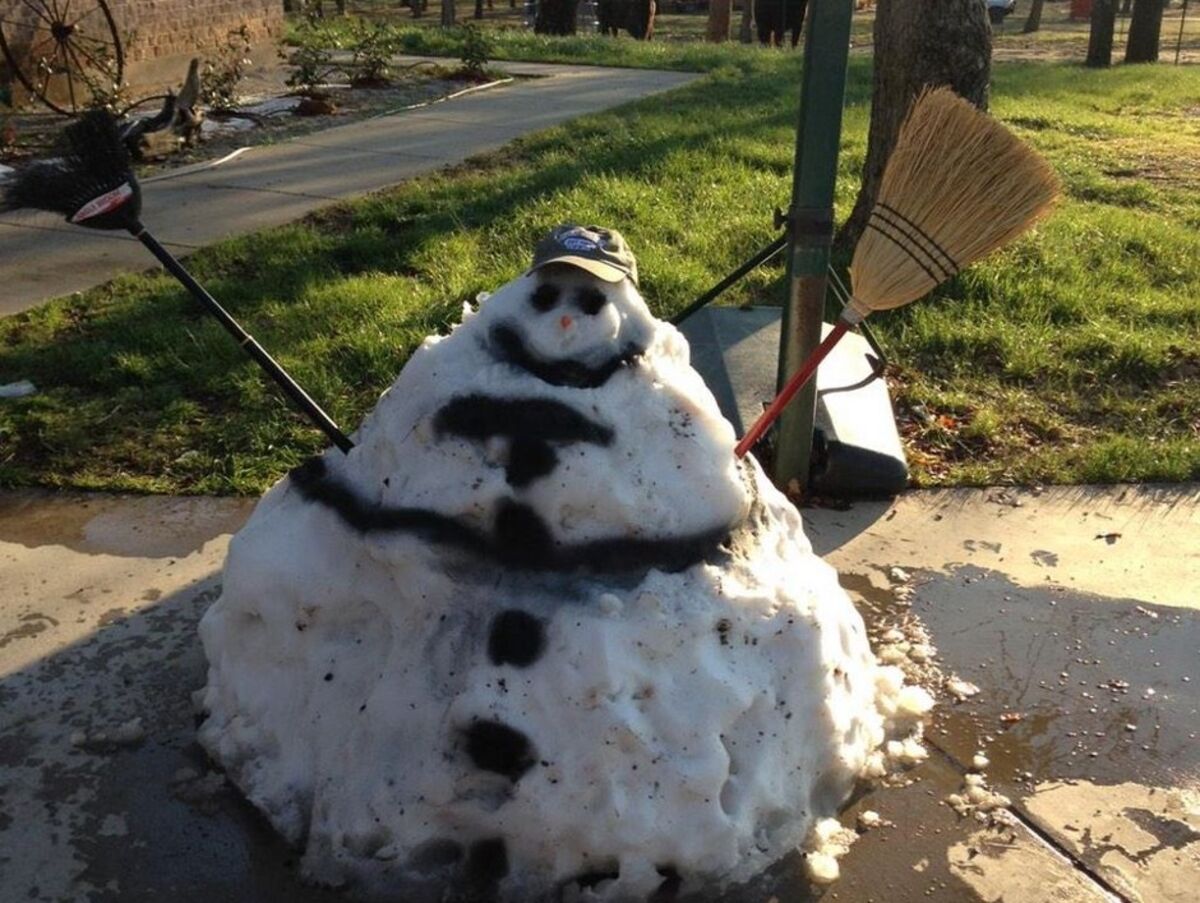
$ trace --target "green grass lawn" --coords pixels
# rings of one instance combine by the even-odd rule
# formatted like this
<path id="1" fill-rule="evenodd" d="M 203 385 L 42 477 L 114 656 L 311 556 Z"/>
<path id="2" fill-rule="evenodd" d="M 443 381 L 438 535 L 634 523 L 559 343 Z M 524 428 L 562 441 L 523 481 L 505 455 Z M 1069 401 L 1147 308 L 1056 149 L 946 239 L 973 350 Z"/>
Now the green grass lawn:
<path id="1" fill-rule="evenodd" d="M 588 64 L 635 68 L 650 68 L 686 71 L 709 71 L 739 59 L 751 60 L 762 53 L 758 45 L 725 44 L 715 45 L 702 41 L 702 31 L 693 26 L 705 22 L 699 15 L 672 17 L 688 27 L 657 34 L 654 41 L 637 41 L 626 35 L 614 38 L 593 33 L 570 36 L 546 36 L 507 21 L 483 20 L 493 59 Z M 414 23 L 408 18 L 387 19 L 397 22 L 396 30 L 401 52 L 410 54 L 456 57 L 462 52 L 465 29 L 436 27 L 437 18 L 428 16 Z M 354 19 L 329 19 L 317 33 L 326 38 L 325 44 L 346 46 Z M 288 40 L 295 41 L 296 32 L 293 23 Z M 791 51 L 773 51 L 780 54 Z"/>
<path id="2" fill-rule="evenodd" d="M 473 20 L 474 4 L 457 2 L 457 21 L 476 23 L 492 37 L 495 58 L 565 62 L 585 62 L 637 67 L 707 69 L 727 58 L 727 50 L 704 45 L 708 18 L 705 10 L 681 13 L 677 4 L 659 1 L 652 42 L 638 42 L 624 34 L 615 41 L 584 32 L 568 40 L 539 37 L 524 27 L 523 3 L 513 7 L 502 0 L 483 10 L 483 19 Z M 1031 5 L 1021 1 L 1015 14 L 993 33 L 994 53 L 999 60 L 1081 62 L 1086 55 L 1090 26 L 1087 19 L 1070 19 L 1070 0 L 1050 0 L 1044 5 L 1040 29 L 1027 35 L 1022 31 Z M 395 0 L 352 0 L 347 4 L 348 16 L 324 19 L 324 26 L 332 36 L 347 37 L 353 20 L 385 21 L 402 30 L 402 43 L 408 52 L 456 56 L 461 46 L 461 34 L 440 28 L 440 0 L 431 0 L 424 16 L 414 19 L 409 9 Z M 1182 61 L 1200 61 L 1200 17 L 1193 7 L 1186 17 L 1178 0 L 1164 11 L 1160 57 L 1163 62 L 1173 62 L 1178 43 Z M 874 4 L 869 4 L 853 13 L 852 37 L 856 52 L 868 51 L 873 42 Z M 1113 60 L 1122 60 L 1129 22 L 1127 14 L 1117 16 Z M 734 3 L 731 36 L 736 40 L 741 19 L 741 1 Z"/>
<path id="3" fill-rule="evenodd" d="M 971 269 L 927 301 L 877 319 L 877 328 L 895 365 L 892 379 L 918 483 L 945 485 L 1005 481 L 1073 482 L 1200 479 L 1200 68 L 1135 67 L 1093 72 L 1065 65 L 1010 63 L 995 67 L 994 110 L 1050 158 L 1066 184 L 1067 198 L 1055 218 L 1006 252 Z M 639 257 L 644 292 L 659 315 L 676 311 L 770 238 L 770 210 L 788 198 L 798 62 L 796 55 L 733 50 L 707 77 L 687 88 L 537 134 L 493 155 L 291 225 L 223 243 L 193 256 L 194 271 L 346 428 L 353 429 L 425 334 L 447 329 L 467 301 L 520 272 L 538 233 L 564 218 L 610 223 L 625 231 Z M 0 383 L 30 378 L 41 391 L 25 399 L 0 401 L 0 483 L 159 491 L 256 493 L 322 443 L 227 337 L 169 278 L 141 274 L 0 322 Z M 870 62 L 853 59 L 838 198 L 839 216 L 849 213 L 865 148 Z M 727 303 L 778 303 L 782 273 L 767 267 L 730 292 Z"/>

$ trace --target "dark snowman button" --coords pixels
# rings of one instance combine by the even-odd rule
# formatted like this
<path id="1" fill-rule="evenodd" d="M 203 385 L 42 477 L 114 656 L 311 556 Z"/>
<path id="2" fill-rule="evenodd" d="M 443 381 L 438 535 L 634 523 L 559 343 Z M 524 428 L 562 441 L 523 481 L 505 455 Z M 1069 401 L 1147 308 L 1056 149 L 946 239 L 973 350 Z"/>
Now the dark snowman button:
<path id="1" fill-rule="evenodd" d="M 509 868 L 506 845 L 502 838 L 492 838 L 475 842 L 469 849 L 465 866 L 466 876 L 469 882 L 477 887 L 486 887 L 496 884 L 508 874 Z"/>
<path id="2" fill-rule="evenodd" d="M 507 610 L 497 615 L 492 621 L 488 642 L 488 655 L 492 663 L 497 666 L 509 664 L 523 669 L 534 663 L 541 655 L 545 646 L 545 629 L 541 620 L 529 613 L 518 610 Z"/>
<path id="3" fill-rule="evenodd" d="M 532 743 L 524 734 L 498 721 L 476 721 L 465 730 L 466 752 L 474 765 L 482 770 L 499 774 L 508 778 L 515 783 L 536 763 Z"/>

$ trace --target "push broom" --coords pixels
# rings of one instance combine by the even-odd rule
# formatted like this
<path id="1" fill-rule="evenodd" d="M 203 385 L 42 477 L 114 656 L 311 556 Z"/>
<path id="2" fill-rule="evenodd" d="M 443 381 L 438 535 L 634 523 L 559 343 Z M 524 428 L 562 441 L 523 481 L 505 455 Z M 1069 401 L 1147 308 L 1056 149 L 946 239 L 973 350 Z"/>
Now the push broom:
<path id="1" fill-rule="evenodd" d="M 190 274 L 177 259 L 154 238 L 140 221 L 141 191 L 114 118 L 108 112 L 90 111 L 63 131 L 59 157 L 30 164 L 0 183 L 0 211 L 34 208 L 63 214 L 70 223 L 98 230 L 126 230 L 139 240 L 236 340 L 307 417 L 343 452 L 348 452 L 354 444 L 312 398 L 295 381 Z"/>
<path id="2" fill-rule="evenodd" d="M 1059 192 L 1058 181 L 1047 163 L 994 119 L 944 87 L 922 92 L 904 121 L 882 179 L 878 197 L 850 265 L 852 296 L 833 328 L 735 447 L 736 456 L 743 457 L 757 442 L 843 336 L 873 312 L 901 307 L 917 300 L 973 262 L 1012 241 L 1049 213 Z"/>

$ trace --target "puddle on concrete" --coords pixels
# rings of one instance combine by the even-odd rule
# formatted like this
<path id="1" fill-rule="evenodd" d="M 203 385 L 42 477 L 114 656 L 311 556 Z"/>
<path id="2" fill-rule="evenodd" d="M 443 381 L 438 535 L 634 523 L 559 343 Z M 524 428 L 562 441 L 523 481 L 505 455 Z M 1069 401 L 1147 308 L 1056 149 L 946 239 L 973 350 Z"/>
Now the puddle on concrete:
<path id="1" fill-rule="evenodd" d="M 204 544 L 221 535 L 235 532 L 249 516 L 257 499 L 140 497 L 95 494 L 25 491 L 0 495 L 0 541 L 32 548 L 44 546 L 62 546 L 77 552 L 141 558 L 182 558 L 202 548 Z"/>
<path id="2" fill-rule="evenodd" d="M 990 761 L 989 776 L 1007 792 L 1027 790 L 1034 781 L 1077 779 L 1112 785 L 1130 780 L 1153 786 L 1171 786 L 1181 780 L 1200 780 L 1200 612 L 1100 596 L 1052 587 L 1033 589 L 1017 586 L 999 572 L 965 565 L 945 574 L 923 576 L 913 599 L 912 612 L 932 632 L 943 666 L 980 687 L 982 693 L 960 704 L 938 706 L 930 737 L 957 760 L 968 763 L 976 750 L 983 749 Z"/>
<path id="3" fill-rule="evenodd" d="M 979 686 L 980 693 L 957 703 L 942 696 L 926 735 L 964 773 L 978 752 L 985 754 L 988 784 L 1013 799 L 1015 811 L 1047 836 L 1058 849 L 1128 899 L 1190 900 L 1179 880 L 1184 871 L 1200 873 L 1200 612 L 1052 587 L 1029 588 L 1015 584 L 1003 573 L 974 566 L 956 566 L 944 573 L 921 573 L 915 578 L 909 605 L 865 575 L 844 574 L 841 581 L 855 597 L 872 633 L 915 617 L 931 636 L 941 670 Z M 965 859 L 961 841 L 950 851 L 979 897 L 992 900 L 991 882 L 1005 871 L 1015 875 L 1027 866 L 1024 854 L 1008 860 L 974 856 Z M 1069 892 L 1059 879 L 1045 885 Z"/>

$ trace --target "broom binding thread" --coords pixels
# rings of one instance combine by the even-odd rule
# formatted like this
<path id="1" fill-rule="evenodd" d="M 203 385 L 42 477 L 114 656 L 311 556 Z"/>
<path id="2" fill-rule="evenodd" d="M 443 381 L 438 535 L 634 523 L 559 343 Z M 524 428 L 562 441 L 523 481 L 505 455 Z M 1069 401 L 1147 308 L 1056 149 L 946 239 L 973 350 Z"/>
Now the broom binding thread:
<path id="1" fill-rule="evenodd" d="M 910 219 L 886 203 L 878 202 L 872 210 L 867 226 L 891 241 L 903 251 L 938 284 L 958 274 L 959 267 L 952 257 L 926 232 Z"/>

